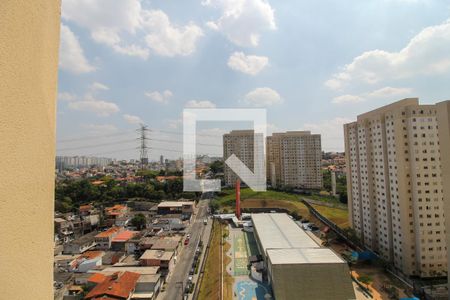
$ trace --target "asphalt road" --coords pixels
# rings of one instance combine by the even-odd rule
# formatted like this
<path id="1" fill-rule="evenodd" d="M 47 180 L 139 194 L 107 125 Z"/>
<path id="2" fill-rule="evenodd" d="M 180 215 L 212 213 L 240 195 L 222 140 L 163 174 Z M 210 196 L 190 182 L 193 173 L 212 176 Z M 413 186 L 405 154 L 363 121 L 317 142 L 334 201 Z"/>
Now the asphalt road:
<path id="1" fill-rule="evenodd" d="M 204 226 L 203 221 L 207 216 L 208 200 L 200 200 L 198 206 L 198 211 L 192 224 L 190 227 L 188 232 L 191 236 L 189 244 L 186 246 L 183 245 L 184 248 L 178 258 L 175 266 L 165 288 L 165 292 L 160 294 L 160 299 L 173 300 L 183 299 L 184 292 L 183 290 L 186 284 L 190 269 L 191 269 L 196 248 L 201 236 L 202 236 L 205 225 Z M 202 241 L 205 243 L 208 241 Z"/>

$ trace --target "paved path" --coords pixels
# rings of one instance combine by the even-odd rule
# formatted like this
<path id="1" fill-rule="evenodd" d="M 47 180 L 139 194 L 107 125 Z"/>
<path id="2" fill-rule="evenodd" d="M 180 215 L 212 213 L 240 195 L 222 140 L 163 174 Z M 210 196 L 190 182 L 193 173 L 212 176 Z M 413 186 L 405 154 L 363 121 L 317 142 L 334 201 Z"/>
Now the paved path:
<path id="1" fill-rule="evenodd" d="M 188 231 L 191 235 L 189 245 L 185 246 L 183 245 L 184 248 L 177 259 L 177 263 L 172 271 L 165 288 L 165 292 L 160 293 L 158 299 L 174 300 L 183 299 L 184 292 L 184 288 L 186 284 L 189 272 L 191 268 L 196 248 L 206 226 L 203 223 L 203 219 L 207 217 L 207 212 L 208 200 L 200 200 L 198 204 L 198 209 L 197 213 L 194 217 L 194 220 Z"/>

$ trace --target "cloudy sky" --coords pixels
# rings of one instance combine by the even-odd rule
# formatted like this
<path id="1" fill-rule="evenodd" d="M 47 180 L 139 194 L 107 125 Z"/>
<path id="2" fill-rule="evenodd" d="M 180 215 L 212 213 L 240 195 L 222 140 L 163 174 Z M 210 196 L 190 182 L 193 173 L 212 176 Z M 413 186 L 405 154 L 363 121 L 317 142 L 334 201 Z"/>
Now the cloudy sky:
<path id="1" fill-rule="evenodd" d="M 434 0 L 323 0 L 317 1 L 210 0 L 62 0 L 62 9 L 58 107 L 58 155 L 84 154 L 121 158 L 134 158 L 138 156 L 135 130 L 141 122 L 150 127 L 150 158 L 180 156 L 183 107 L 247 108 L 252 107 L 267 107 L 268 131 L 307 130 L 322 134 L 323 149 L 327 151 L 343 151 L 342 124 L 356 119 L 357 114 L 406 97 L 419 97 L 422 103 L 433 103 L 450 98 L 450 4 L 446 1 Z M 232 128 L 243 128 L 249 124 L 209 124 L 201 128 L 198 142 L 203 144 L 202 153 L 221 154 L 221 133 Z"/>

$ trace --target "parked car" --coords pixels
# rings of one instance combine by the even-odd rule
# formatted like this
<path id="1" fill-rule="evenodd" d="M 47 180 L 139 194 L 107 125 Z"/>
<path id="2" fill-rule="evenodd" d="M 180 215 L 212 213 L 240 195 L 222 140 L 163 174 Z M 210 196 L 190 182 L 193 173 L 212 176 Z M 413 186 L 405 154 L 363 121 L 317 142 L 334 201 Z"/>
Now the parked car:
<path id="1" fill-rule="evenodd" d="M 189 238 L 186 238 L 184 242 L 184 244 L 185 246 L 189 244 Z"/>
<path id="2" fill-rule="evenodd" d="M 318 228 L 317 226 L 313 224 L 309 224 L 308 227 L 308 229 L 314 232 L 314 231 L 318 231 L 319 230 L 319 226 Z"/>
<path id="3" fill-rule="evenodd" d="M 208 220 L 205 218 L 203 222 L 205 226 L 206 225 L 208 224 Z"/>

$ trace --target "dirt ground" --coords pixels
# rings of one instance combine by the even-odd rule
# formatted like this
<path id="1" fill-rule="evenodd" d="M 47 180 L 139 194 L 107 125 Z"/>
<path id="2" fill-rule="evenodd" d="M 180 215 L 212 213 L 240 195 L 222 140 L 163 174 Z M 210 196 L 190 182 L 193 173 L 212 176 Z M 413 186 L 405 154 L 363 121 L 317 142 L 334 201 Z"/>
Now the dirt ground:
<path id="1" fill-rule="evenodd" d="M 383 288 L 383 286 L 392 286 L 396 288 L 398 292 L 399 298 L 412 296 L 405 293 L 409 288 L 403 283 L 396 278 L 389 274 L 384 271 L 384 269 L 378 266 L 365 263 L 359 263 L 357 264 L 352 264 L 350 268 L 351 268 L 352 274 L 355 278 L 362 276 L 369 276 L 372 281 L 368 286 L 375 300 L 386 299 L 390 299 L 388 294 Z M 341 255 L 346 252 L 351 251 L 345 243 L 341 243 L 334 241 L 327 245 L 337 253 Z"/>

